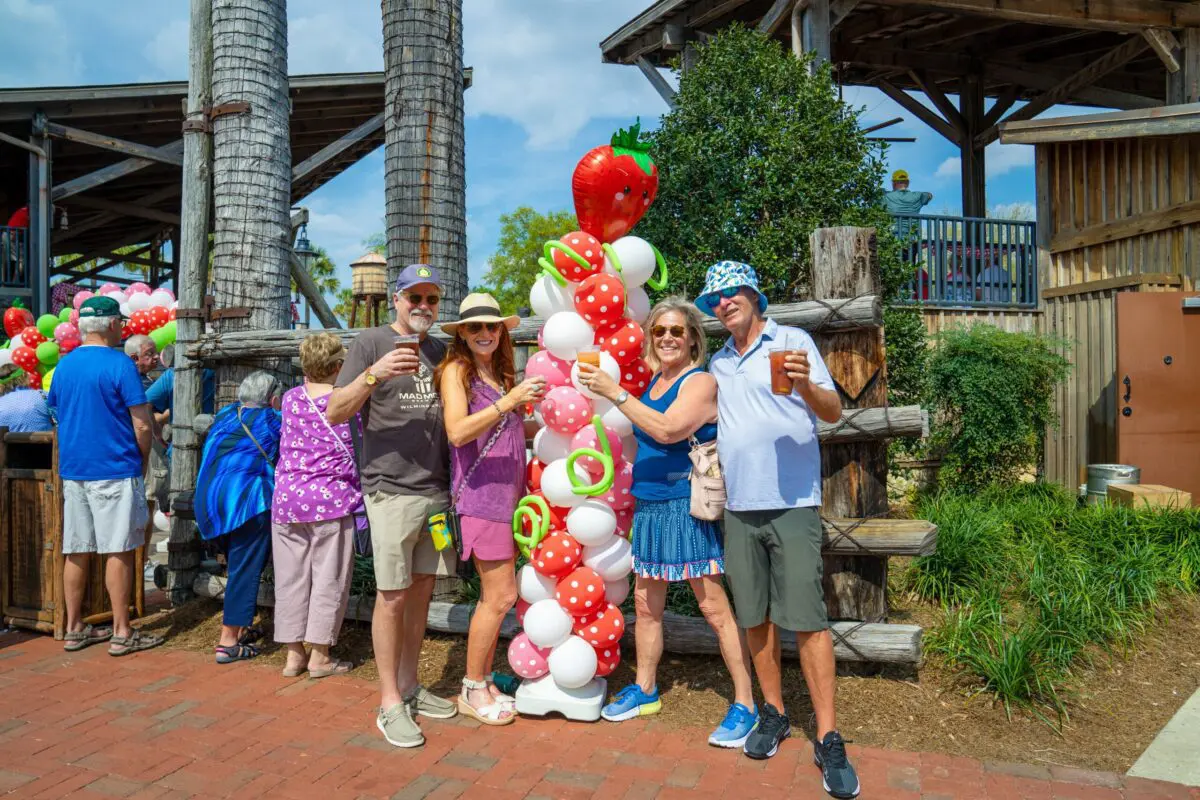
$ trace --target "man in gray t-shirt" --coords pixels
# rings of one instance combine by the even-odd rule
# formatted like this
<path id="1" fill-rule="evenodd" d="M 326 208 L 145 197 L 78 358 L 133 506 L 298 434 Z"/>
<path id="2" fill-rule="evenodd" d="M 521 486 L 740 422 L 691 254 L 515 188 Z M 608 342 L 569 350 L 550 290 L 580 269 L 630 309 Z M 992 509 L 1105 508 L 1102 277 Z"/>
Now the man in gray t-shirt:
<path id="1" fill-rule="evenodd" d="M 434 388 L 433 371 L 445 354 L 445 345 L 427 335 L 436 318 L 442 287 L 435 268 L 419 264 L 406 267 L 397 280 L 394 297 L 396 322 L 361 332 L 351 345 L 329 400 L 327 416 L 331 425 L 345 421 L 360 412 L 363 425 L 360 471 L 366 508 L 370 524 L 377 594 L 372 616 L 372 641 L 381 681 L 381 703 L 376 725 L 389 743 L 403 748 L 423 745 L 424 736 L 412 717 L 416 714 L 437 718 L 453 717 L 457 706 L 428 692 L 417 681 L 417 668 L 435 577 L 455 573 L 454 549 L 436 550 L 429 529 L 429 517 L 448 508 L 449 456 L 440 400 Z M 419 353 L 397 345 L 398 336 L 420 336 Z"/>

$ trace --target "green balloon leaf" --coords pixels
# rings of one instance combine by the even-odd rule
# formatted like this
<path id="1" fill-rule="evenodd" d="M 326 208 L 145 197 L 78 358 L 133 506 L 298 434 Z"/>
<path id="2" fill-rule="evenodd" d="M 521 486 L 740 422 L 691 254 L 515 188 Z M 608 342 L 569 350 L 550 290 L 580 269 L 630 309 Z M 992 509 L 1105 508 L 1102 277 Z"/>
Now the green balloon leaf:
<path id="1" fill-rule="evenodd" d="M 523 556 L 528 559 L 536 548 L 548 533 L 551 514 L 548 504 L 543 498 L 537 495 L 526 495 L 518 504 L 514 512 L 512 522 L 513 536 Z M 532 535 L 528 536 L 524 535 L 522 528 L 524 519 L 529 519 Z"/>
<path id="2" fill-rule="evenodd" d="M 656 291 L 661 291 L 666 288 L 669 276 L 667 264 L 665 259 L 657 247 L 651 243 L 650 245 L 655 255 L 657 265 L 658 275 L 647 280 L 647 285 Z"/>
<path id="3" fill-rule="evenodd" d="M 548 267 L 560 280 L 560 284 L 565 286 L 567 282 L 565 278 L 553 265 L 553 251 L 558 250 L 565 254 L 586 272 L 592 268 L 587 260 L 561 241 L 553 240 L 544 243 L 544 259 L 539 259 L 539 263 L 544 269 Z M 543 261 L 548 262 L 543 265 Z"/>
<path id="4" fill-rule="evenodd" d="M 601 496 L 610 489 L 615 477 L 614 461 L 602 421 L 600 415 L 594 415 L 592 422 L 603 452 L 599 452 L 591 448 L 580 448 L 567 457 L 567 473 L 574 494 L 592 497 Z M 603 466 L 603 476 L 594 484 L 589 484 L 577 477 L 574 468 L 575 462 L 582 457 L 590 457 L 595 459 Z"/>
<path id="5" fill-rule="evenodd" d="M 623 274 L 623 267 L 619 257 L 616 252 L 615 248 L 609 243 L 604 243 L 601 247 L 611 262 L 615 271 L 619 274 Z"/>
<path id="6" fill-rule="evenodd" d="M 552 263 L 542 256 L 538 260 L 538 264 L 542 267 L 542 272 L 548 275 L 553 279 L 561 286 L 566 287 L 568 283 L 558 270 L 554 267 Z"/>

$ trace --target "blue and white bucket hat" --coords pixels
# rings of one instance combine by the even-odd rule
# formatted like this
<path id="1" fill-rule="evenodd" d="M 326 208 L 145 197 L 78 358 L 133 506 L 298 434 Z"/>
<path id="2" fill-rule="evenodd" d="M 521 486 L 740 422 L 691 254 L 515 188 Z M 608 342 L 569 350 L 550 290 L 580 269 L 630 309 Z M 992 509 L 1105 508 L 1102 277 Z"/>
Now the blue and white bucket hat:
<path id="1" fill-rule="evenodd" d="M 715 316 L 715 309 L 722 297 L 729 298 L 734 296 L 741 287 L 747 287 L 753 290 L 758 296 L 759 311 L 765 313 L 768 303 L 767 297 L 760 290 L 756 272 L 752 266 L 739 262 L 726 260 L 716 263 L 707 269 L 706 282 L 702 292 L 695 301 L 697 308 L 710 316 Z"/>

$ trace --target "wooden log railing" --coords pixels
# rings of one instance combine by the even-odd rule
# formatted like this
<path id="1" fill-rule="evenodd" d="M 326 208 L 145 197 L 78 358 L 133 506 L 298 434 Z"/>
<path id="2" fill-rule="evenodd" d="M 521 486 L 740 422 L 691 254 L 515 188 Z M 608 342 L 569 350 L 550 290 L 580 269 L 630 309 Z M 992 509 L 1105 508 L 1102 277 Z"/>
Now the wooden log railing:
<path id="1" fill-rule="evenodd" d="M 922 629 L 917 625 L 835 622 L 831 626 L 834 637 L 835 658 L 844 662 L 918 664 L 922 656 Z M 706 620 L 666 612 L 662 624 L 664 648 L 667 652 L 694 655 L 716 655 L 721 653 L 716 635 Z M 427 630 L 460 635 L 467 633 L 474 605 L 432 601 L 427 616 Z M 224 577 L 202 572 L 195 577 L 193 589 L 198 596 L 216 599 L 223 598 L 226 581 Z M 352 595 L 344 619 L 368 622 L 372 618 L 374 598 Z M 631 653 L 634 646 L 636 617 L 626 614 L 626 631 L 620 643 Z M 519 632 L 515 612 L 509 611 L 502 624 L 500 636 L 510 639 Z M 265 583 L 260 585 L 257 603 L 261 606 L 274 607 L 274 587 Z M 795 637 L 780 637 L 784 656 L 798 656 Z"/>

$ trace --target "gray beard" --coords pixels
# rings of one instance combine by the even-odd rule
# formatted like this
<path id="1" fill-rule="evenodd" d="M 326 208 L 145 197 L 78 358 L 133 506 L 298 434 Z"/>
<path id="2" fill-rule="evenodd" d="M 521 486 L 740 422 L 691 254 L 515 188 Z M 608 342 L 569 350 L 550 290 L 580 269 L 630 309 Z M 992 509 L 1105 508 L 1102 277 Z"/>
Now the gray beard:
<path id="1" fill-rule="evenodd" d="M 433 318 L 421 315 L 410 314 L 408 326 L 411 330 L 418 334 L 423 334 L 429 331 L 433 324 Z"/>

